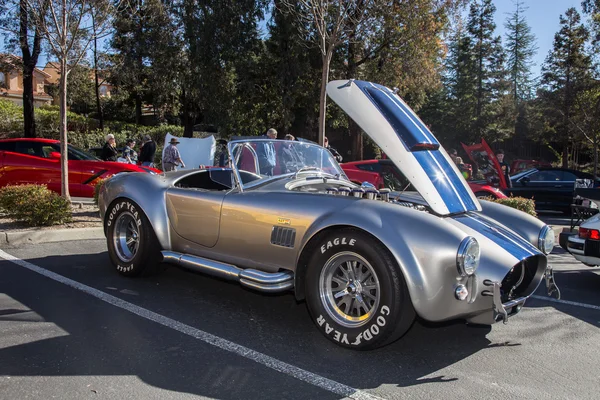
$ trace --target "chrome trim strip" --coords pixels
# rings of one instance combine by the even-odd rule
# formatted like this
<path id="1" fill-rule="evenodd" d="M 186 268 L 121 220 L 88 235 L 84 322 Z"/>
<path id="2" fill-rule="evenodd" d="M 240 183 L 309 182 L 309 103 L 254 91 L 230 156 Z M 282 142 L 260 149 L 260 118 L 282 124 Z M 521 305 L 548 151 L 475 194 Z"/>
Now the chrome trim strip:
<path id="1" fill-rule="evenodd" d="M 161 252 L 163 256 L 163 262 L 174 264 L 192 270 L 208 274 L 209 275 L 238 282 L 244 286 L 258 290 L 268 292 L 273 292 L 284 291 L 293 288 L 294 284 L 294 274 L 290 271 L 285 271 L 273 273 L 251 269 L 243 269 L 236 266 L 196 256 L 166 250 Z"/>

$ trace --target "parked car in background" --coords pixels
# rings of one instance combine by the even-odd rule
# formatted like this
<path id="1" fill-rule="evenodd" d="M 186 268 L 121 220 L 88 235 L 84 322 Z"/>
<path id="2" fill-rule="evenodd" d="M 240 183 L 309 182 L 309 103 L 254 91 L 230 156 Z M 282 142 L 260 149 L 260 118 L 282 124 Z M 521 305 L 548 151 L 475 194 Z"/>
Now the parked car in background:
<path id="1" fill-rule="evenodd" d="M 45 184 L 49 189 L 61 194 L 60 142 L 57 140 L 37 138 L 0 139 L 0 186 L 23 184 Z M 107 178 L 121 172 L 128 172 L 161 173 L 156 169 L 123 163 L 102 161 L 70 144 L 68 148 L 69 182 L 69 192 L 73 198 L 92 198 L 94 194 L 94 187 L 98 180 Z"/>
<path id="2" fill-rule="evenodd" d="M 522 171 L 523 171 L 535 168 L 552 168 L 552 164 L 550 162 L 535 160 L 517 159 L 513 160 L 510 167 L 511 175 L 514 175 Z"/>
<path id="3" fill-rule="evenodd" d="M 115 271 L 130 278 L 150 271 L 165 262 L 232 281 L 249 288 L 267 292 L 294 291 L 297 300 L 305 300 L 316 328 L 334 344 L 363 351 L 391 344 L 409 330 L 416 317 L 429 321 L 465 320 L 474 324 L 492 324 L 517 314 L 545 277 L 550 291 L 556 290 L 547 256 L 554 247 L 554 231 L 541 220 L 504 205 L 477 199 L 444 149 L 412 110 L 390 88 L 363 81 L 331 81 L 327 86 L 327 94 L 382 148 L 387 148 L 389 159 L 413 187 L 414 192 L 391 200 L 388 190 L 351 182 L 328 150 L 316 144 L 292 140 L 244 139 L 228 142 L 229 168 L 182 170 L 154 177 L 148 174 L 121 174 L 106 181 L 100 190 L 98 204 L 104 223 L 109 257 Z M 266 156 L 278 155 L 269 163 L 260 162 Z"/>
<path id="4" fill-rule="evenodd" d="M 377 189 L 387 187 L 394 191 L 405 191 L 410 189 L 408 181 L 390 159 L 376 159 L 374 160 L 367 160 L 344 163 L 341 166 L 348 178 L 352 181 L 359 184 L 366 182 L 373 184 Z M 481 198 L 489 197 L 497 199 L 507 197 L 502 191 L 484 182 L 478 183 L 467 181 L 468 185 L 474 193 L 476 197 Z"/>
<path id="5" fill-rule="evenodd" d="M 560 168 L 534 168 L 511 176 L 512 188 L 505 189 L 505 193 L 509 195 L 535 199 L 537 210 L 552 210 L 570 213 L 574 195 L 575 179 L 589 179 L 594 180 L 593 175 L 576 170 Z M 600 186 L 600 180 L 596 179 L 593 186 L 596 187 Z"/>

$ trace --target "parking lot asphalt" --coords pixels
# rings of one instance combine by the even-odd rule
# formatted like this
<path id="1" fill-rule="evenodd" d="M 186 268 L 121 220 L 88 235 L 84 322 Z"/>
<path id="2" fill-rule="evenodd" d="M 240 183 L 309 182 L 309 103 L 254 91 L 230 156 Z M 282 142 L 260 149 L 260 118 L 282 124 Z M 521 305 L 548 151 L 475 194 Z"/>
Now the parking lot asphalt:
<path id="1" fill-rule="evenodd" d="M 227 282 L 173 267 L 153 277 L 130 279 L 119 276 L 111 267 L 103 239 L 2 247 L 4 258 L 16 257 L 18 262 L 0 260 L 0 399 L 173 398 L 260 399 L 334 399 L 347 398 L 422 399 L 472 398 L 501 399 L 597 399 L 600 386 L 600 269 L 587 268 L 557 248 L 551 259 L 564 302 L 546 301 L 542 286 L 520 314 L 510 319 L 509 323 L 485 327 L 468 326 L 460 321 L 436 325 L 418 321 L 400 341 L 376 351 L 358 352 L 339 348 L 323 337 L 314 326 L 303 303 L 298 303 L 291 294 L 264 295 Z"/>

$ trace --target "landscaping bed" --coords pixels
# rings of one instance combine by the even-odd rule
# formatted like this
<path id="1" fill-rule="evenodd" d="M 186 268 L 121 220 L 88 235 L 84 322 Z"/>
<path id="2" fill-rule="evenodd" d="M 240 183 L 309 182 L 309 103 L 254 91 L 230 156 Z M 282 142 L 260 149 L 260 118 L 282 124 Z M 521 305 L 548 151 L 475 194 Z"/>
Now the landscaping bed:
<path id="1" fill-rule="evenodd" d="M 102 227 L 102 222 L 100 218 L 98 207 L 92 204 L 86 205 L 73 204 L 71 207 L 72 209 L 72 222 L 57 225 L 38 227 L 33 228 L 24 223 L 8 218 L 3 214 L 0 214 L 0 232 L 3 231 L 11 230 L 15 231 L 36 229 L 37 230 L 48 230 L 70 228 L 83 228 Z"/>

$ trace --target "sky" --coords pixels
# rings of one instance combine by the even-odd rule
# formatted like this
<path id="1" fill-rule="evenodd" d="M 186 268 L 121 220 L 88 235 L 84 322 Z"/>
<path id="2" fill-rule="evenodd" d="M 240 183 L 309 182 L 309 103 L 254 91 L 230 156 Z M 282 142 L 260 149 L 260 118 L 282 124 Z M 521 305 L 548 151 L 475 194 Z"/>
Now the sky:
<path id="1" fill-rule="evenodd" d="M 542 65 L 552 47 L 555 33 L 560 29 L 559 17 L 564 14 L 567 9 L 574 6 L 582 15 L 582 19 L 584 18 L 581 6 L 581 0 L 523 0 L 524 6 L 529 8 L 525 12 L 525 18 L 531 28 L 532 33 L 536 36 L 538 51 L 534 59 L 535 65 L 532 72 L 534 77 L 539 76 Z M 495 16 L 496 28 L 496 33 L 502 35 L 503 41 L 505 40 L 505 32 L 504 25 L 509 15 L 513 13 L 515 9 L 513 0 L 495 0 L 494 3 L 497 9 Z"/>
<path id="2" fill-rule="evenodd" d="M 538 50 L 534 61 L 536 65 L 533 68 L 533 74 L 535 78 L 540 75 L 541 66 L 553 44 L 554 34 L 560 29 L 559 16 L 564 13 L 570 7 L 576 7 L 581 14 L 581 0 L 523 0 L 524 6 L 529 8 L 525 12 L 526 20 L 532 29 L 532 33 L 536 36 Z M 504 41 L 505 32 L 504 24 L 509 15 L 513 12 L 515 7 L 512 0 L 494 0 L 497 10 L 495 15 L 496 29 L 496 33 L 502 36 Z M 41 55 L 38 64 L 43 67 L 46 62 L 46 55 Z M 4 40 L 0 37 L 0 52 L 4 49 Z"/>

